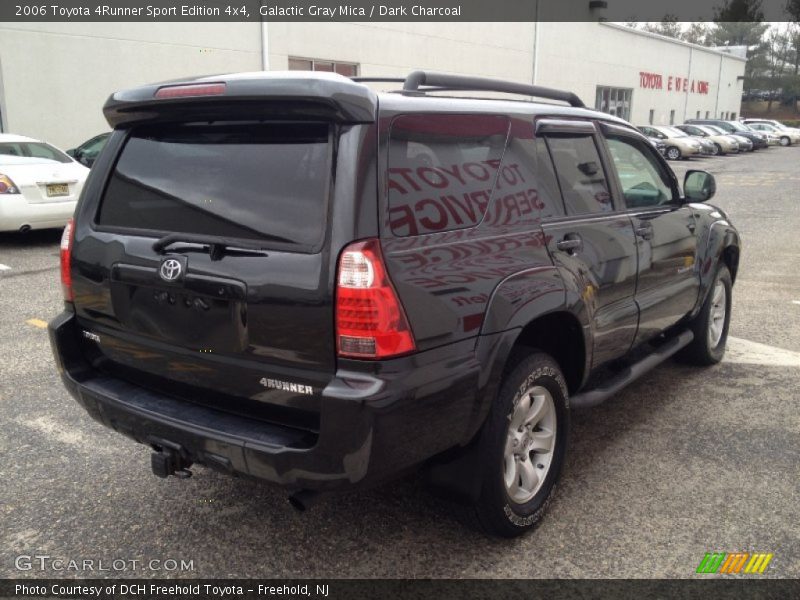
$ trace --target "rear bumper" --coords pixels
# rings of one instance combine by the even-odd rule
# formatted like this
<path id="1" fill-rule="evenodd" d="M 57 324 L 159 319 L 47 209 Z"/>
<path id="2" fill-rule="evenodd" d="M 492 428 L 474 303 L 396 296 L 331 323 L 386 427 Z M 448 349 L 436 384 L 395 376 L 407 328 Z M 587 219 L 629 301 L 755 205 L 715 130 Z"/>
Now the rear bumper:
<path id="1" fill-rule="evenodd" d="M 33 229 L 38 229 L 64 227 L 68 219 L 73 215 L 76 205 L 76 200 L 52 202 L 29 203 L 22 194 L 5 194 L 0 203 L 0 231 L 16 231 L 26 225 Z"/>
<path id="2" fill-rule="evenodd" d="M 69 392 L 95 420 L 141 443 L 177 449 L 186 460 L 233 473 L 249 475 L 293 489 L 324 490 L 365 485 L 386 479 L 447 449 L 467 442 L 478 406 L 478 362 L 474 354 L 475 339 L 401 359 L 373 364 L 370 371 L 347 370 L 343 364 L 323 392 L 319 434 L 234 415 L 158 393 L 97 371 L 84 359 L 79 342 L 80 332 L 73 314 L 65 311 L 49 324 L 50 340 L 62 380 Z"/>

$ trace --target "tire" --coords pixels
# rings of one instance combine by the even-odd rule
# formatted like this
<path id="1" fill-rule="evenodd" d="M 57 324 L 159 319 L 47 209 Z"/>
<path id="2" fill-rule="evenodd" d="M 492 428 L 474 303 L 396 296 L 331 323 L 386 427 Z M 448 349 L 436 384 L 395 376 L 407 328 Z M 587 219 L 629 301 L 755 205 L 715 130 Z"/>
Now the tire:
<path id="1" fill-rule="evenodd" d="M 782 136 L 780 139 L 780 145 L 785 147 L 791 145 L 791 141 L 789 137 L 787 136 Z"/>
<path id="2" fill-rule="evenodd" d="M 711 285 L 704 303 L 699 313 L 690 325 L 694 335 L 693 341 L 682 351 L 681 356 L 686 362 L 699 366 L 709 366 L 720 362 L 725 354 L 731 312 L 732 284 L 730 273 L 726 265 L 721 264 Z M 720 313 L 720 299 L 724 300 L 724 314 Z"/>
<path id="3" fill-rule="evenodd" d="M 512 538 L 532 530 L 540 521 L 553 497 L 565 457 L 569 427 L 568 391 L 563 376 L 557 363 L 547 354 L 534 352 L 522 356 L 504 380 L 480 436 L 480 451 L 475 466 L 480 478 L 480 495 L 471 509 L 474 522 L 486 533 L 496 536 Z M 524 419 L 534 413 L 534 420 L 526 428 Z"/>
<path id="4" fill-rule="evenodd" d="M 716 143 L 714 143 L 714 150 L 712 153 L 713 156 L 720 156 L 724 155 L 724 153 L 720 145 Z"/>
<path id="5" fill-rule="evenodd" d="M 669 147 L 666 151 L 666 157 L 670 160 L 677 160 L 681 158 L 681 151 L 676 147 Z"/>

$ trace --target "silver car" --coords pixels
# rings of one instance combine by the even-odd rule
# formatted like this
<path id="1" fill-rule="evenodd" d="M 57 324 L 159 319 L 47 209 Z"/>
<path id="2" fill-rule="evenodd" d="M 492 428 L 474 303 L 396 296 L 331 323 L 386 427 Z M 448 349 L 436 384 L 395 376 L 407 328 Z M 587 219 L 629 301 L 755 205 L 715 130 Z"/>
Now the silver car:
<path id="1" fill-rule="evenodd" d="M 701 125 L 688 124 L 674 126 L 689 135 L 697 138 L 702 141 L 706 141 L 713 145 L 712 155 L 724 155 L 730 153 L 737 153 L 739 150 L 739 144 L 733 137 L 726 135 L 720 135 L 716 132 Z"/>
<path id="2" fill-rule="evenodd" d="M 655 126 L 650 125 L 637 127 L 639 130 L 647 136 L 659 139 L 666 145 L 665 157 L 671 160 L 676 160 L 701 154 L 702 148 L 701 144 L 690 136 L 679 130 L 665 126 Z"/>

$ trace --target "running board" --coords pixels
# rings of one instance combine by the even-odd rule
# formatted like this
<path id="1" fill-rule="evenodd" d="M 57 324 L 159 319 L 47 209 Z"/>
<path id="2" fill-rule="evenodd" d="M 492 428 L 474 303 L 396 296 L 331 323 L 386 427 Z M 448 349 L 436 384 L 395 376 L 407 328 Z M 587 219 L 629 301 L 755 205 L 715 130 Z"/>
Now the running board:
<path id="1" fill-rule="evenodd" d="M 661 363 L 692 342 L 694 335 L 691 330 L 687 330 L 666 342 L 653 352 L 638 362 L 624 369 L 619 373 L 596 388 L 582 392 L 570 398 L 570 407 L 575 408 L 586 408 L 598 405 Z"/>

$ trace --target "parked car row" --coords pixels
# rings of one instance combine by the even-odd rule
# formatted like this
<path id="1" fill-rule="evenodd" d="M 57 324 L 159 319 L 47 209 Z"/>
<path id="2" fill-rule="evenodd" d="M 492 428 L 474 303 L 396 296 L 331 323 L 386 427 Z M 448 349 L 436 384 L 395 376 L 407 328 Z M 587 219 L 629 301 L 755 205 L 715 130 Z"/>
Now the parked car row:
<path id="1" fill-rule="evenodd" d="M 692 119 L 681 125 L 669 126 L 646 125 L 637 128 L 647 136 L 662 155 L 671 160 L 685 159 L 694 156 L 721 156 L 734 153 L 749 152 L 773 145 L 789 146 L 800 143 L 800 130 L 788 127 L 777 121 L 762 119 L 745 119 L 741 121 L 731 121 L 716 119 Z"/>
<path id="2" fill-rule="evenodd" d="M 746 126 L 755 131 L 768 133 L 778 138 L 780 145 L 787 146 L 800 143 L 800 129 L 789 127 L 782 123 L 776 120 L 753 118 L 742 119 L 742 121 Z"/>

